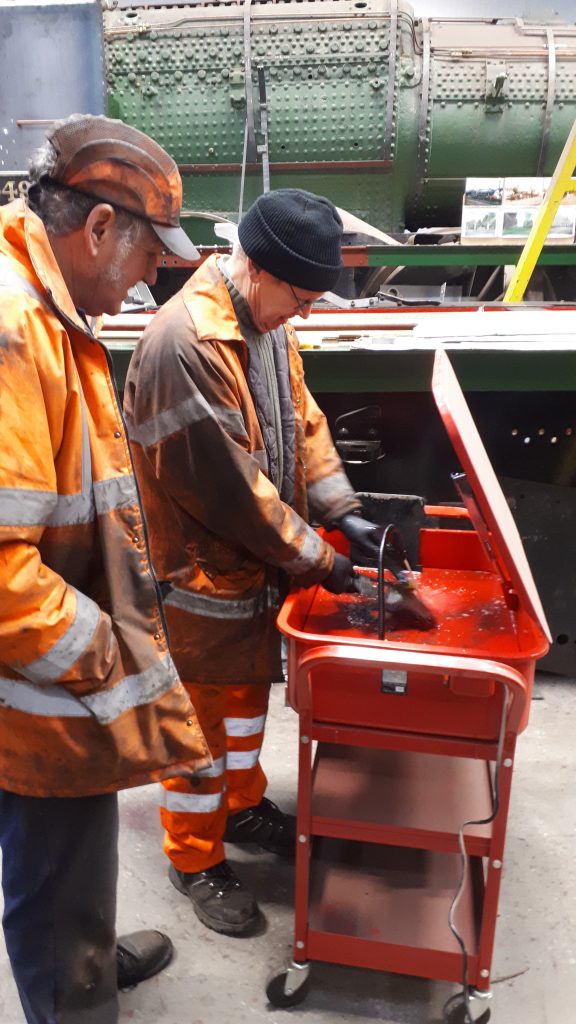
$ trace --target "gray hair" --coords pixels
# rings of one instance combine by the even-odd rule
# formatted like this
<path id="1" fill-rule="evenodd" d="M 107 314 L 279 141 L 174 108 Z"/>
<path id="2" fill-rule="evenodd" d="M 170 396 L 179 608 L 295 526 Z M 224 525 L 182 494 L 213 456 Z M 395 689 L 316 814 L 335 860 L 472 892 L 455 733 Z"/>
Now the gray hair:
<path id="1" fill-rule="evenodd" d="M 29 162 L 29 178 L 31 186 L 28 196 L 28 205 L 41 219 L 46 229 L 47 233 L 55 237 L 62 237 L 82 228 L 91 211 L 104 200 L 83 194 L 60 184 L 51 178 L 57 157 L 56 151 L 50 140 L 45 140 L 42 146 L 34 152 Z M 138 242 L 145 233 L 147 222 L 110 202 L 116 213 L 119 240 L 126 253 Z M 75 114 L 56 123 L 56 127 L 78 120 L 86 115 Z"/>
<path id="2" fill-rule="evenodd" d="M 247 256 L 237 236 L 233 243 L 231 257 L 241 260 L 246 260 Z"/>

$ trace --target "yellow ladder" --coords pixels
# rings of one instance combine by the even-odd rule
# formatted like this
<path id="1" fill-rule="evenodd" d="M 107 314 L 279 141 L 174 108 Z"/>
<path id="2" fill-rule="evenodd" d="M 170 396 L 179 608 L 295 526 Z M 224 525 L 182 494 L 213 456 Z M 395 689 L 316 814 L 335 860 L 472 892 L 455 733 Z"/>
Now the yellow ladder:
<path id="1" fill-rule="evenodd" d="M 576 166 L 576 121 L 575 121 L 556 168 L 512 277 L 505 293 L 503 301 L 507 303 L 520 302 L 539 258 L 558 208 L 567 192 L 576 192 L 576 180 L 573 176 Z"/>

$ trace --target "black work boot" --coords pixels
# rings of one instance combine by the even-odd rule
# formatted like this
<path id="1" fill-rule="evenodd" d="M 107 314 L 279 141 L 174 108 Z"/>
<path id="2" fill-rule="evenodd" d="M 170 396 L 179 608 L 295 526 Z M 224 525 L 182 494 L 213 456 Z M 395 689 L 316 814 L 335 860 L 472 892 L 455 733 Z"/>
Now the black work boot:
<path id="1" fill-rule="evenodd" d="M 254 931 L 262 921 L 257 903 L 238 878 L 226 860 L 203 871 L 192 873 L 180 872 L 172 864 L 169 869 L 169 878 L 176 889 L 191 900 L 195 913 L 203 924 L 217 932 L 229 935 L 243 935 Z"/>
<path id="2" fill-rule="evenodd" d="M 271 801 L 264 797 L 257 806 L 246 809 L 228 817 L 224 841 L 237 844 L 255 843 L 264 849 L 280 855 L 289 856 L 294 855 L 296 826 L 296 817 L 284 813 Z"/>
<path id="3" fill-rule="evenodd" d="M 167 966 L 173 958 L 173 946 L 169 937 L 158 931 L 152 930 L 144 930 L 117 937 L 116 955 L 117 967 L 117 983 L 119 989 L 132 988 L 141 982 L 155 975 Z"/>

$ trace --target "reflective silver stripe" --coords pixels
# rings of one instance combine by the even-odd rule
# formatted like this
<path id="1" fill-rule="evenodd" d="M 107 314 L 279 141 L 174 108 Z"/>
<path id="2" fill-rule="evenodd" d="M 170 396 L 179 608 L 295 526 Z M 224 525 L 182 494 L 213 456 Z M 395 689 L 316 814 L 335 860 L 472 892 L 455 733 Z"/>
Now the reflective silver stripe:
<path id="1" fill-rule="evenodd" d="M 156 664 L 139 674 L 127 677 L 111 689 L 80 698 L 62 686 L 38 686 L 23 681 L 0 678 L 0 706 L 6 706 L 31 715 L 81 718 L 96 717 L 100 724 L 108 724 L 126 711 L 154 700 L 174 687 L 177 682 L 177 676 L 171 657 L 167 656 L 162 662 Z"/>
<path id="2" fill-rule="evenodd" d="M 266 719 L 266 714 L 251 719 L 247 718 L 225 718 L 224 721 L 227 735 L 233 737 L 244 737 L 254 735 L 263 732 Z"/>
<path id="3" fill-rule="evenodd" d="M 51 514 L 46 519 L 46 526 L 55 527 L 75 525 L 92 521 L 95 517 L 94 497 L 92 493 L 68 495 L 57 495 L 56 506 Z"/>
<path id="4" fill-rule="evenodd" d="M 260 746 L 258 749 L 250 751 L 228 751 L 226 757 L 227 770 L 245 770 L 255 767 L 258 761 L 260 752 Z"/>
<path id="5" fill-rule="evenodd" d="M 220 757 L 214 761 L 212 765 L 195 772 L 195 777 L 208 778 L 208 777 L 213 778 L 223 775 L 225 771 L 225 757 Z"/>
<path id="6" fill-rule="evenodd" d="M 323 543 L 319 536 L 311 527 L 307 527 L 307 530 L 303 544 L 299 554 L 296 558 L 288 562 L 282 563 L 282 568 L 284 568 L 292 575 L 297 575 L 315 567 L 317 565 L 321 555 Z"/>
<path id="7" fill-rule="evenodd" d="M 20 274 L 11 267 L 7 258 L 0 255 L 0 287 L 12 288 L 17 291 L 24 292 L 38 301 L 43 305 L 50 308 L 46 296 L 43 296 L 27 278 Z"/>
<path id="8" fill-rule="evenodd" d="M 161 805 L 167 810 L 171 812 L 182 813 L 212 813 L 219 809 L 221 805 L 223 796 L 221 792 L 213 794 L 202 794 L 182 793 L 170 790 L 163 790 Z"/>
<path id="9" fill-rule="evenodd" d="M 8 707 L 26 714 L 42 716 L 69 717 L 90 717 L 90 712 L 80 704 L 79 700 L 61 687 L 39 687 L 29 683 L 4 678 L 0 678 L 0 707 Z"/>
<path id="10" fill-rule="evenodd" d="M 87 493 L 68 495 L 58 495 L 55 508 L 46 521 L 46 526 L 53 527 L 75 525 L 92 521 L 96 514 L 101 515 L 106 514 L 116 509 L 139 504 L 134 477 L 131 473 L 121 476 L 95 482 L 90 481 L 90 486 Z"/>
<path id="11" fill-rule="evenodd" d="M 71 525 L 88 522 L 94 519 L 95 514 L 106 514 L 115 509 L 139 504 L 134 475 L 128 474 L 93 483 L 93 492 L 91 483 L 88 494 L 59 495 L 54 492 L 32 490 L 28 488 L 0 488 L 0 526 L 48 526 L 53 527 Z"/>
<path id="12" fill-rule="evenodd" d="M 0 526 L 44 526 L 57 504 L 58 497 L 55 492 L 41 491 L 19 488 L 0 488 Z"/>
<path id="13" fill-rule="evenodd" d="M 344 472 L 337 470 L 336 472 L 327 477 L 308 486 L 307 491 L 309 502 L 314 509 L 323 510 L 331 507 L 338 499 L 353 497 L 355 493 L 349 481 Z"/>
<path id="14" fill-rule="evenodd" d="M 265 450 L 256 450 L 251 453 L 252 459 L 253 457 L 257 463 L 261 471 L 267 472 L 269 467 L 268 458 L 267 454 Z"/>
<path id="15" fill-rule="evenodd" d="M 190 613 L 211 618 L 234 619 L 252 619 L 263 607 L 263 600 L 262 595 L 248 598 L 235 600 L 216 598 L 173 587 L 163 604 L 173 606 Z"/>
<path id="16" fill-rule="evenodd" d="M 131 418 L 128 421 L 129 438 L 146 447 L 156 444 L 167 437 L 195 423 L 208 419 L 217 419 L 227 431 L 244 439 L 248 438 L 241 411 L 219 405 L 211 406 L 201 393 L 197 392 L 182 402 L 151 417 L 140 424 L 135 424 Z"/>
<path id="17" fill-rule="evenodd" d="M 153 445 L 167 437 L 192 424 L 213 417 L 211 409 L 205 398 L 198 392 L 177 405 L 165 410 L 137 425 L 130 417 L 128 424 L 129 437 L 145 447 Z"/>
<path id="18" fill-rule="evenodd" d="M 36 683 L 51 683 L 67 672 L 89 647 L 100 618 L 100 611 L 97 604 L 81 592 L 76 590 L 76 608 L 73 620 L 65 632 L 46 654 L 26 665 L 17 664 L 13 666 L 26 677 Z"/>
<path id="19" fill-rule="evenodd" d="M 143 672 L 126 677 L 109 690 L 98 692 L 82 698 L 82 703 L 87 706 L 101 724 L 108 724 L 129 710 L 153 702 L 172 689 L 178 683 L 178 677 L 170 655 L 153 664 Z"/>
<path id="20" fill-rule="evenodd" d="M 211 407 L 215 416 L 226 431 L 234 436 L 248 440 L 248 435 L 245 426 L 243 415 L 239 410 L 219 405 L 214 405 Z"/>
<path id="21" fill-rule="evenodd" d="M 139 503 L 134 475 L 126 474 L 121 476 L 112 478 L 94 483 L 94 494 L 96 510 L 99 515 L 106 514 L 116 509 L 140 504 Z"/>
<path id="22" fill-rule="evenodd" d="M 34 491 L 29 489 L 11 488 L 0 488 L 0 526 L 42 526 L 55 527 L 73 525 L 92 521 L 96 514 L 105 514 L 116 508 L 137 504 L 138 500 L 133 475 L 98 482 L 94 484 L 94 493 L 63 495 L 54 492 Z"/>

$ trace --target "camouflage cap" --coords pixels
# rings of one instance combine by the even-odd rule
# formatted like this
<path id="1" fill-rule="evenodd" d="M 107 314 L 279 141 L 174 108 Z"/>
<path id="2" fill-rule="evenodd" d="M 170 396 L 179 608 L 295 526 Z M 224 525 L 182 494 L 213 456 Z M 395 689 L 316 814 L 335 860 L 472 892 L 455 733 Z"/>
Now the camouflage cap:
<path id="1" fill-rule="evenodd" d="M 99 116 L 86 115 L 61 123 L 46 133 L 57 154 L 57 158 L 50 177 L 61 184 L 90 196 L 101 199 L 149 221 L 156 234 L 171 252 L 185 259 L 199 260 L 199 253 L 180 225 L 180 216 L 182 204 L 182 184 L 177 165 L 164 149 L 145 134 L 120 120 Z"/>

